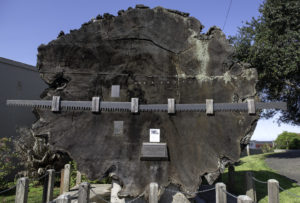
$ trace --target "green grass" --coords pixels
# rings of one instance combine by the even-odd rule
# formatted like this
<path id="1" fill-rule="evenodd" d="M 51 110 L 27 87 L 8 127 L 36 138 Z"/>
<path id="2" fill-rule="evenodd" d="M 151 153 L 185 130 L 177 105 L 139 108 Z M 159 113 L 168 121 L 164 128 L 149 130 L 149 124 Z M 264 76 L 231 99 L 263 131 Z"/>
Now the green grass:
<path id="1" fill-rule="evenodd" d="M 41 203 L 42 201 L 43 190 L 43 186 L 35 186 L 31 184 L 30 184 L 28 196 L 28 203 Z M 3 203 L 14 203 L 15 201 L 15 189 L 12 190 L 4 194 L 1 194 L 0 197 L 0 202 Z M 54 189 L 54 197 L 57 197 L 59 194 L 59 189 L 60 188 L 56 187 Z"/>
<path id="2" fill-rule="evenodd" d="M 286 203 L 284 202 L 293 203 L 300 202 L 300 198 L 290 196 L 287 192 L 293 193 L 300 196 L 300 187 L 289 179 L 268 167 L 265 162 L 265 160 L 269 154 L 262 154 L 256 155 L 249 156 L 242 158 L 239 164 L 235 168 L 235 183 L 236 183 L 232 192 L 237 195 L 246 194 L 245 185 L 245 171 L 252 171 L 254 177 L 259 180 L 266 181 L 269 179 L 275 179 L 279 181 L 279 185 L 286 190 L 284 191 L 280 191 L 279 197 L 281 202 Z M 268 203 L 267 190 L 267 184 L 264 184 L 255 182 L 256 191 L 258 203 Z M 224 171 L 226 172 L 222 176 L 222 181 L 227 184 L 228 176 L 228 171 Z"/>

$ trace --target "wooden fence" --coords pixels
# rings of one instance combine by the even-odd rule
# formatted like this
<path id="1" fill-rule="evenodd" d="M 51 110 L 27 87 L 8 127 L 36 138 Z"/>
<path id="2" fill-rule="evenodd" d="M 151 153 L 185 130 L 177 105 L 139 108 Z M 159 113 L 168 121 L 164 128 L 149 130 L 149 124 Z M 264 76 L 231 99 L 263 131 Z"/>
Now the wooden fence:
<path id="1" fill-rule="evenodd" d="M 43 203 L 71 203 L 71 199 L 76 199 L 80 203 L 89 203 L 90 195 L 91 192 L 96 195 L 95 191 L 91 187 L 90 183 L 85 182 L 81 183 L 81 174 L 77 171 L 77 179 L 75 183 L 79 185 L 78 192 L 75 197 L 70 195 L 64 194 L 70 190 L 70 180 L 71 168 L 69 164 L 66 164 L 64 168 L 61 172 L 61 180 L 60 191 L 61 195 L 53 201 L 53 194 L 55 174 L 56 172 L 52 169 L 48 170 L 45 176 L 45 181 L 43 195 Z M 246 187 L 247 191 L 245 195 L 236 196 L 228 192 L 224 183 L 216 183 L 214 188 L 202 191 L 198 191 L 192 194 L 203 193 L 209 191 L 215 190 L 216 203 L 227 203 L 227 194 L 237 199 L 237 203 L 248 203 L 257 202 L 254 180 L 257 180 L 253 177 L 251 172 L 246 172 Z M 27 203 L 29 183 L 29 179 L 26 177 L 17 179 L 16 192 L 15 203 Z M 269 202 L 274 203 L 279 203 L 279 189 L 280 187 L 278 181 L 273 179 L 271 179 L 265 182 L 268 186 L 268 192 Z M 110 202 L 102 198 L 101 199 L 102 202 L 115 203 L 125 203 L 125 199 L 119 199 L 117 195 L 121 188 L 117 182 L 113 182 L 112 186 Z M 158 197 L 159 185 L 156 183 L 150 183 L 148 192 L 149 196 L 148 201 L 150 203 L 158 203 Z M 135 200 L 143 196 L 141 195 L 137 198 Z M 129 201 L 134 203 L 134 200 Z"/>

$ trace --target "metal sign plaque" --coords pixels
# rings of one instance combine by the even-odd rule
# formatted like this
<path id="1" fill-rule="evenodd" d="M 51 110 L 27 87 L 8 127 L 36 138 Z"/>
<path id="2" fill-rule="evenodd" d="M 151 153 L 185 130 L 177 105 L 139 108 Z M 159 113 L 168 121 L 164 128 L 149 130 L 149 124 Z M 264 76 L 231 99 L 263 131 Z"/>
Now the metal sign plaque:
<path id="1" fill-rule="evenodd" d="M 114 121 L 114 136 L 119 136 L 123 135 L 123 121 Z"/>
<path id="2" fill-rule="evenodd" d="M 143 143 L 141 151 L 141 160 L 150 161 L 159 161 L 168 160 L 167 144 L 165 143 Z"/>
<path id="3" fill-rule="evenodd" d="M 111 88 L 111 97 L 116 98 L 116 97 L 120 97 L 120 85 L 112 85 Z"/>

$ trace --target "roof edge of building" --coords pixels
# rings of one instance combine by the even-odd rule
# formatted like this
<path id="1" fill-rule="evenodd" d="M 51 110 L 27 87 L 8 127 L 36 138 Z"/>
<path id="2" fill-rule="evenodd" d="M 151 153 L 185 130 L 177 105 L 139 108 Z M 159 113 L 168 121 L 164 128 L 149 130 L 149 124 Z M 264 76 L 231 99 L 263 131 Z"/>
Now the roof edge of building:
<path id="1" fill-rule="evenodd" d="M 0 58 L 0 63 L 8 64 L 9 65 L 20 68 L 35 72 L 38 72 L 35 66 L 30 65 L 23 63 L 19 62 L 9 59 L 1 57 Z"/>

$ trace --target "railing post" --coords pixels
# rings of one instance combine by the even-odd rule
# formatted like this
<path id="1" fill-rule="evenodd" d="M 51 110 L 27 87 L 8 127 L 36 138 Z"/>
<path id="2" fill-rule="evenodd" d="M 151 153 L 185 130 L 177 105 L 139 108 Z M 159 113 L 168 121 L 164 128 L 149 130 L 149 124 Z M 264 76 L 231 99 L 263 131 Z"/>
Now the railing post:
<path id="1" fill-rule="evenodd" d="M 226 187 L 227 186 L 223 183 L 216 183 L 215 188 L 216 186 L 216 203 L 227 203 Z"/>
<path id="2" fill-rule="evenodd" d="M 249 196 L 245 195 L 239 195 L 237 199 L 237 203 L 253 203 L 254 202 Z"/>
<path id="3" fill-rule="evenodd" d="M 81 183 L 81 174 L 78 170 L 76 176 L 76 185 L 80 185 Z"/>
<path id="4" fill-rule="evenodd" d="M 48 178 L 47 193 L 46 202 L 48 203 L 48 202 L 53 200 L 53 193 L 54 185 L 55 175 L 55 171 L 54 169 L 51 169 L 47 170 L 48 174 Z"/>
<path id="5" fill-rule="evenodd" d="M 252 172 L 248 171 L 247 171 L 245 175 L 246 179 L 246 195 L 250 197 L 253 201 L 254 202 L 258 201 L 257 200 L 256 195 L 256 191 L 255 184 L 253 180 L 253 177 Z"/>
<path id="6" fill-rule="evenodd" d="M 64 169 L 61 170 L 60 179 L 60 194 L 63 194 L 64 180 Z"/>
<path id="7" fill-rule="evenodd" d="M 269 179 L 268 182 L 268 197 L 269 201 L 267 202 L 272 203 L 279 203 L 279 182 L 277 180 L 273 179 Z"/>
<path id="8" fill-rule="evenodd" d="M 24 178 L 19 178 L 17 182 L 16 190 L 15 203 L 27 203 L 28 195 L 29 181 L 27 177 L 22 177 Z"/>
<path id="9" fill-rule="evenodd" d="M 61 195 L 57 198 L 55 203 L 71 203 L 71 200 L 70 195 L 68 195 L 64 194 L 66 195 Z"/>
<path id="10" fill-rule="evenodd" d="M 68 192 L 70 188 L 70 171 L 71 167 L 70 164 L 66 164 L 64 168 L 63 184 L 63 193 L 66 192 Z"/>
<path id="11" fill-rule="evenodd" d="M 149 189 L 149 203 L 158 203 L 158 184 L 154 182 L 152 182 L 151 184 L 150 182 Z"/>
<path id="12" fill-rule="evenodd" d="M 121 186 L 120 186 L 118 181 L 114 180 L 112 180 L 112 184 L 111 195 L 110 202 L 113 203 L 125 203 L 125 199 L 123 199 L 125 198 L 121 199 L 118 197 L 118 193 L 121 189 Z"/>
<path id="13" fill-rule="evenodd" d="M 45 177 L 43 179 L 43 190 L 42 199 L 42 203 L 47 203 L 47 198 L 48 184 L 48 178 L 49 178 L 48 174 L 45 174 Z"/>
<path id="14" fill-rule="evenodd" d="M 86 182 L 84 182 L 79 185 L 78 198 L 78 203 L 89 203 L 90 189 L 90 184 Z"/>

